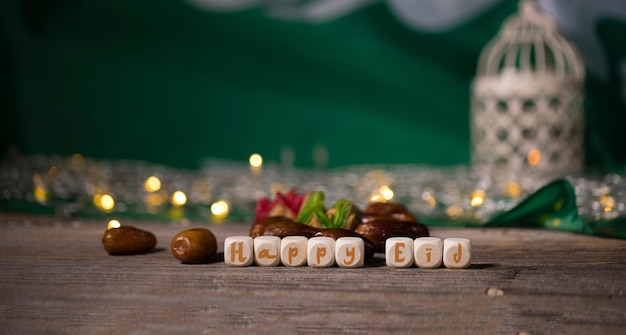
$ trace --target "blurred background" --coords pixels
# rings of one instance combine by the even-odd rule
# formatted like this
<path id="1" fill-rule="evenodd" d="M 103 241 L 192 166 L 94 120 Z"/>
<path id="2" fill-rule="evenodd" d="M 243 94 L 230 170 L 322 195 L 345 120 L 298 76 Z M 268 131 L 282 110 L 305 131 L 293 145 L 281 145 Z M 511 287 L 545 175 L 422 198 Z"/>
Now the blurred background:
<path id="1" fill-rule="evenodd" d="M 300 167 L 335 167 L 358 164 L 426 164 L 446 167 L 470 162 L 470 87 L 481 50 L 497 33 L 505 19 L 518 10 L 518 1 L 494 0 L 457 1 L 453 0 L 254 0 L 123 1 L 107 0 L 4 0 L 0 6 L 0 109 L 0 152 L 70 156 L 77 153 L 94 158 L 143 160 L 177 167 L 199 168 L 208 157 L 246 162 L 252 153 L 261 153 L 265 161 Z M 578 48 L 587 68 L 584 92 L 586 166 L 622 171 L 626 165 L 626 4 L 619 0 L 574 1 L 540 0 L 537 5 L 555 18 L 563 34 Z"/>

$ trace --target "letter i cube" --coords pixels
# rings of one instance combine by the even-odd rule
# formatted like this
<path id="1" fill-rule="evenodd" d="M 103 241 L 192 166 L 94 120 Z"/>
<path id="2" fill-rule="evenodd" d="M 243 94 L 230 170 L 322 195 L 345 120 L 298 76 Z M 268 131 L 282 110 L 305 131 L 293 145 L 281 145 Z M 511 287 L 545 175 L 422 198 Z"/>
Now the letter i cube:
<path id="1" fill-rule="evenodd" d="M 307 263 L 307 252 L 308 238 L 303 236 L 287 236 L 282 239 L 281 244 L 280 258 L 283 265 L 288 266 L 302 266 Z"/>
<path id="2" fill-rule="evenodd" d="M 335 240 L 330 237 L 313 237 L 308 240 L 307 255 L 307 262 L 310 267 L 332 267 L 335 263 L 334 253 L 335 249 Z"/>
<path id="3" fill-rule="evenodd" d="M 253 241 L 252 237 L 248 236 L 232 236 L 226 238 L 224 244 L 224 260 L 227 265 L 234 266 L 249 266 L 253 263 L 254 257 L 253 251 L 254 247 Z"/>
<path id="4" fill-rule="evenodd" d="M 413 266 L 413 239 L 406 237 L 393 237 L 386 240 L 385 245 L 386 264 L 388 267 L 401 268 L 405 268 Z"/>
<path id="5" fill-rule="evenodd" d="M 427 269 L 437 268 L 442 265 L 443 249 L 443 242 L 440 238 L 434 237 L 421 237 L 414 240 L 414 257 L 416 265 L 420 268 L 429 268 Z"/>
<path id="6" fill-rule="evenodd" d="M 468 268 L 471 264 L 471 240 L 464 238 L 447 238 L 444 240 L 443 255 L 443 262 L 446 267 L 455 269 L 456 268 Z"/>
<path id="7" fill-rule="evenodd" d="M 362 267 L 364 264 L 364 242 L 362 238 L 358 237 L 339 237 L 335 242 L 335 261 L 339 267 L 352 268 Z"/>
<path id="8" fill-rule="evenodd" d="M 257 265 L 262 266 L 276 266 L 280 264 L 280 249 L 281 241 L 280 237 L 276 236 L 259 236 L 254 239 L 254 261 Z"/>

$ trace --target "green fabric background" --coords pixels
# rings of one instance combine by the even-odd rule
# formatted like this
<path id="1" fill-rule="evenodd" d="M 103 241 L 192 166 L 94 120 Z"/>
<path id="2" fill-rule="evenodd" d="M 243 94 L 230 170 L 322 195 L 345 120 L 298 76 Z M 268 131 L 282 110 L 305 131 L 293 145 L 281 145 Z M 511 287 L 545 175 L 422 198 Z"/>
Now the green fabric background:
<path id="1" fill-rule="evenodd" d="M 416 32 L 399 22 L 383 1 L 322 25 L 273 19 L 260 9 L 231 13 L 213 13 L 199 10 L 182 1 L 60 0 L 7 0 L 0 7 L 2 22 L 0 34 L 2 89 L 1 149 L 13 146 L 24 153 L 71 155 L 77 151 L 90 158 L 139 159 L 181 167 L 198 167 L 207 156 L 245 161 L 252 152 L 259 152 L 269 161 L 279 161 L 282 148 L 293 147 L 296 166 L 313 166 L 312 152 L 318 144 L 328 149 L 330 167 L 366 163 L 422 163 L 436 165 L 462 164 L 469 162 L 469 108 L 470 86 L 480 51 L 497 32 L 505 18 L 517 10 L 517 1 L 504 1 L 467 23 L 441 33 Z M 588 165 L 621 169 L 626 161 L 625 138 L 626 111 L 619 97 L 619 78 L 613 75 L 608 84 L 589 76 L 587 83 Z M 616 61 L 624 58 L 623 36 L 624 23 L 608 22 L 597 27 L 605 46 L 609 48 L 614 73 Z"/>

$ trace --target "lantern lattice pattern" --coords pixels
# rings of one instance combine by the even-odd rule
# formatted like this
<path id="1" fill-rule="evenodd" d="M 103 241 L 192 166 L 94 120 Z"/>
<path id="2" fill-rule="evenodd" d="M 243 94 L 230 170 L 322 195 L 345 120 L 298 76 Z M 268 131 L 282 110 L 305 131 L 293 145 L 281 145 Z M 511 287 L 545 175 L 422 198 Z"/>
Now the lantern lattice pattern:
<path id="1" fill-rule="evenodd" d="M 498 35 L 486 46 L 479 59 L 477 75 L 472 85 L 471 127 L 472 135 L 472 164 L 478 167 L 523 171 L 530 168 L 537 172 L 568 173 L 581 171 L 584 163 L 583 143 L 584 129 L 582 105 L 582 87 L 584 79 L 584 65 L 576 50 L 560 34 L 552 18 L 540 13 L 533 1 L 523 0 L 520 4 L 520 11 L 505 21 Z"/>

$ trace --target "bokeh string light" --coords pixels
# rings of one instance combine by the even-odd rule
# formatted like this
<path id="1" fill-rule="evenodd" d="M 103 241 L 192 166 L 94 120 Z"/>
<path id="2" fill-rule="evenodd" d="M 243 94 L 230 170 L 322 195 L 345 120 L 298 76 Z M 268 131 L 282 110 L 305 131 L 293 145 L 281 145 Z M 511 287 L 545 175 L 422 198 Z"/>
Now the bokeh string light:
<path id="1" fill-rule="evenodd" d="M 50 156 L 12 156 L 5 159 L 0 166 L 0 204 L 18 203 L 30 204 L 33 209 L 46 211 L 63 217 L 86 216 L 120 217 L 124 216 L 170 220 L 190 219 L 217 222 L 247 222 L 253 218 L 256 202 L 261 197 L 273 197 L 274 192 L 294 189 L 299 192 L 317 190 L 325 192 L 327 203 L 333 203 L 340 198 L 350 199 L 363 208 L 369 201 L 392 201 L 404 204 L 419 217 L 435 220 L 481 223 L 500 213 L 511 209 L 526 197 L 557 177 L 544 174 L 519 174 L 493 173 L 463 166 L 446 168 L 414 165 L 364 165 L 330 169 L 309 169 L 287 168 L 279 164 L 263 163 L 261 156 L 251 155 L 249 164 L 210 160 L 199 170 L 187 170 L 143 162 L 94 160 L 76 154 L 69 158 Z M 580 216 L 589 222 L 626 218 L 626 178 L 617 174 L 603 174 L 598 176 L 582 175 L 566 176 L 575 188 Z"/>

